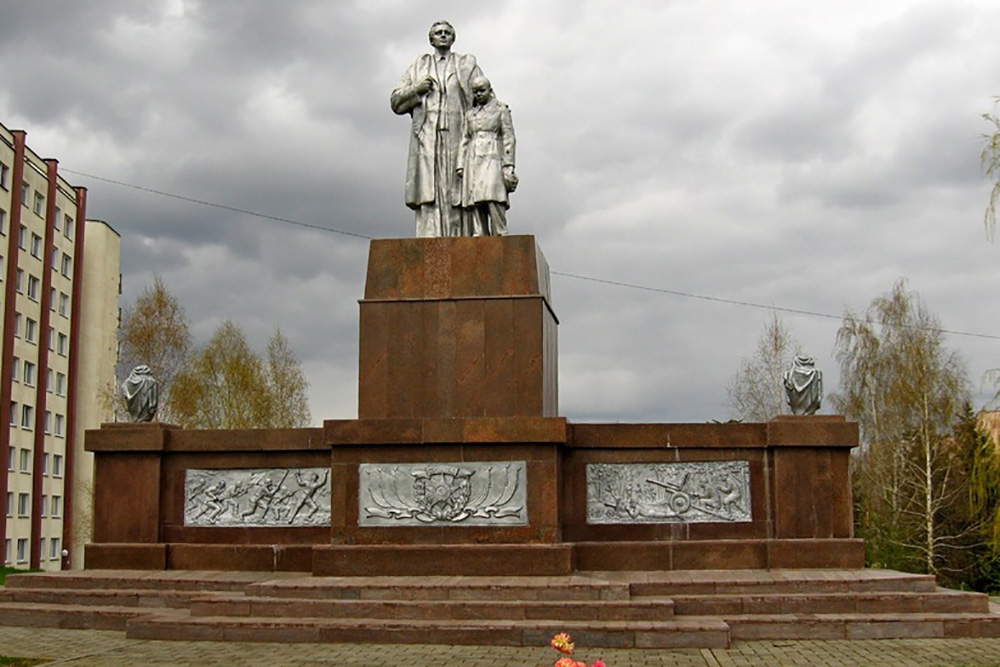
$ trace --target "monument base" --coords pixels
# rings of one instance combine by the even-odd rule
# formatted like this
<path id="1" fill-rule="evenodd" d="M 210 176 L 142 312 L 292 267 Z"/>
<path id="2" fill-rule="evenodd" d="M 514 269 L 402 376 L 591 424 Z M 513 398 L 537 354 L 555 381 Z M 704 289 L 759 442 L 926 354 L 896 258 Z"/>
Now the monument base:
<path id="1" fill-rule="evenodd" d="M 86 433 L 85 445 L 95 456 L 94 539 L 86 554 L 87 567 L 299 571 L 341 575 L 472 574 L 567 574 L 577 569 L 621 570 L 732 569 L 784 567 L 861 567 L 862 542 L 854 540 L 848 454 L 858 441 L 858 427 L 839 417 L 780 418 L 763 424 L 572 424 L 558 415 L 555 319 L 547 264 L 533 236 L 500 237 L 378 240 L 371 243 L 365 296 L 360 305 L 359 420 L 327 420 L 321 428 L 241 430 L 186 430 L 163 424 L 112 424 Z"/>
<path id="2" fill-rule="evenodd" d="M 329 420 L 322 429 L 199 431 L 161 425 L 112 425 L 87 433 L 87 446 L 96 460 L 95 541 L 86 547 L 87 568 L 193 569 L 298 571 L 347 576 L 427 574 L 568 574 L 575 570 L 644 570 L 862 567 L 863 543 L 853 537 L 847 457 L 857 438 L 856 426 L 836 417 L 783 418 L 764 424 L 572 424 L 561 418 L 496 417 L 395 420 Z M 324 483 L 311 496 L 310 481 Z M 120 503 L 122 490 L 127 488 L 129 503 Z"/>

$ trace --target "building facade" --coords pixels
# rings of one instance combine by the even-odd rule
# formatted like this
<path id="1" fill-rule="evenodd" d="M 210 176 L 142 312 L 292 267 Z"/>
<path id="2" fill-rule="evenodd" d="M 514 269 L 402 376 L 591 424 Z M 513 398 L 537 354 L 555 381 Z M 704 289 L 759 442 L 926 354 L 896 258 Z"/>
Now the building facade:
<path id="1" fill-rule="evenodd" d="M 6 566 L 56 570 L 82 565 L 82 553 L 90 522 L 91 455 L 83 453 L 83 430 L 96 427 L 110 415 L 110 393 L 113 387 L 118 313 L 120 239 L 117 233 L 102 221 L 86 221 L 86 189 L 70 185 L 58 172 L 58 161 L 39 157 L 26 144 L 26 132 L 0 126 L 0 274 L 3 314 L 0 326 L 0 425 L 0 458 L 7 470 L 0 474 L 0 498 L 6 498 L 5 511 L 0 517 L 0 530 Z"/>

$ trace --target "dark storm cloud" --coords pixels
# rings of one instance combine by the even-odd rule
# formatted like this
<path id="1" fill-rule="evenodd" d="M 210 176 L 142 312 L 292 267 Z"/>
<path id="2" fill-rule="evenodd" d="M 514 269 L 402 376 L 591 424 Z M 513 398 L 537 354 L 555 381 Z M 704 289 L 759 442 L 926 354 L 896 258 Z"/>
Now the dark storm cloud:
<path id="1" fill-rule="evenodd" d="M 1000 89 L 995 71 L 1000 49 L 992 33 L 1000 15 L 988 2 L 843 2 L 829 7 L 783 0 L 754 3 L 614 3 L 609 0 L 469 2 L 224 0 L 61 3 L 59 21 L 49 20 L 46 2 L 6 2 L 0 22 L 0 122 L 28 130 L 29 145 L 73 170 L 255 212 L 375 237 L 409 236 L 413 219 L 401 200 L 409 120 L 388 110 L 388 94 L 417 54 L 428 50 L 426 28 L 441 17 L 457 27 L 456 51 L 474 54 L 512 111 L 518 134 L 519 185 L 510 213 L 513 231 L 536 234 L 553 270 L 743 301 L 836 313 L 860 309 L 906 274 L 947 326 L 1000 334 L 1000 318 L 987 309 L 997 277 L 996 248 L 984 243 L 980 223 L 987 190 L 977 170 L 980 116 Z M 239 322 L 259 348 L 279 325 L 307 366 L 314 419 L 352 416 L 356 405 L 357 313 L 365 272 L 367 241 L 188 202 L 65 173 L 70 182 L 90 187 L 89 211 L 121 231 L 126 303 L 159 273 L 184 304 L 200 342 L 225 318 Z M 768 311 L 555 276 L 553 282 L 560 327 L 561 406 L 574 419 L 695 421 L 726 418 L 725 386 L 753 345 Z M 837 386 L 833 346 L 837 321 L 786 315 L 789 326 Z M 973 377 L 1000 360 L 987 345 L 952 338 L 969 357 Z"/>

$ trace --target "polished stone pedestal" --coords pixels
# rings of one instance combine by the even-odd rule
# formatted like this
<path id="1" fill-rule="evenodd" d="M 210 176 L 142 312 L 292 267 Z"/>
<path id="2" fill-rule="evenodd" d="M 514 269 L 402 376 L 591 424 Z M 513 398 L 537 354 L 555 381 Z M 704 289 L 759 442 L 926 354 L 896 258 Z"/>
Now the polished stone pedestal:
<path id="1" fill-rule="evenodd" d="M 556 327 L 558 322 L 552 309 L 548 266 L 532 236 L 380 240 L 371 243 L 365 297 L 361 302 L 360 325 L 359 414 L 360 419 L 467 417 L 554 416 L 558 415 Z"/>
<path id="2" fill-rule="evenodd" d="M 576 570 L 625 571 L 782 568 L 855 568 L 863 566 L 863 542 L 853 538 L 848 454 L 858 441 L 858 427 L 839 417 L 791 417 L 760 424 L 574 424 L 557 415 L 556 321 L 547 265 L 532 236 L 493 238 L 412 239 L 372 241 L 360 329 L 359 419 L 326 421 L 320 429 L 190 431 L 162 424 L 110 425 L 86 433 L 86 448 L 95 454 L 95 541 L 86 547 L 87 568 L 287 570 L 329 575 L 567 575 Z"/>

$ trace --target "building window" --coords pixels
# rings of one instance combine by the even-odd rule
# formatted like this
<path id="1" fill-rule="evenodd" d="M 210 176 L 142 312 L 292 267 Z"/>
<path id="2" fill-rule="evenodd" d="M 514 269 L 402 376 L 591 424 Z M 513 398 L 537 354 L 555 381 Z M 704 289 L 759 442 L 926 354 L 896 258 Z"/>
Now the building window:
<path id="1" fill-rule="evenodd" d="M 14 337 L 21 338 L 22 322 L 22 314 L 15 312 L 14 329 Z"/>
<path id="2" fill-rule="evenodd" d="M 17 541 L 17 563 L 23 563 L 27 562 L 28 558 L 27 538 L 19 538 Z"/>
<path id="3" fill-rule="evenodd" d="M 54 373 L 52 369 L 47 369 L 46 376 L 46 390 L 48 393 L 52 393 L 54 389 L 53 388 L 53 383 Z"/>
<path id="4" fill-rule="evenodd" d="M 50 260 L 50 264 L 53 271 L 57 271 L 57 264 L 59 256 L 59 251 L 57 247 L 53 247 L 51 251 Z"/>
<path id="5" fill-rule="evenodd" d="M 52 475 L 57 478 L 62 477 L 63 461 L 63 456 L 59 454 L 53 454 L 53 464 Z M 61 415 L 57 415 L 57 425 L 61 416 Z"/>
<path id="6" fill-rule="evenodd" d="M 48 343 L 48 347 L 50 351 L 55 351 L 55 343 L 56 333 L 54 327 L 49 327 Z"/>
<path id="7" fill-rule="evenodd" d="M 30 318 L 26 318 L 25 339 L 30 343 L 37 343 L 37 322 Z"/>
<path id="8" fill-rule="evenodd" d="M 62 356 L 67 356 L 67 343 L 68 339 L 66 335 L 62 333 L 58 333 L 57 349 L 57 353 Z"/>
<path id="9" fill-rule="evenodd" d="M 65 224 L 63 229 L 63 233 L 65 238 L 71 240 L 73 239 L 73 231 L 74 223 L 73 218 L 66 214 L 65 219 Z"/>
<path id="10" fill-rule="evenodd" d="M 44 429 L 44 434 L 51 434 L 52 422 L 52 416 L 53 416 L 51 411 L 45 410 Z M 44 457 L 43 470 L 43 474 L 47 474 L 47 465 L 49 454 L 45 452 Z"/>
<path id="11" fill-rule="evenodd" d="M 20 472 L 30 472 L 31 462 L 31 450 L 22 448 L 20 450 Z"/>
<path id="12" fill-rule="evenodd" d="M 33 406 L 25 405 L 22 408 L 22 414 L 21 427 L 25 430 L 33 430 L 33 421 L 34 417 Z"/>
<path id="13" fill-rule="evenodd" d="M 18 517 L 26 517 L 30 515 L 30 497 L 28 493 L 20 493 L 18 496 Z"/>
<path id="14" fill-rule="evenodd" d="M 63 437 L 64 433 L 64 416 L 60 414 L 55 414 L 55 435 L 58 437 Z M 57 477 L 59 475 L 56 473 Z"/>
<path id="15" fill-rule="evenodd" d="M 28 232 L 27 228 L 22 224 L 19 229 L 19 234 L 18 245 L 21 250 L 26 250 L 27 244 Z"/>
<path id="16" fill-rule="evenodd" d="M 56 288 L 50 288 L 50 311 L 55 312 L 56 310 Z"/>
<path id="17" fill-rule="evenodd" d="M 31 239 L 30 252 L 32 256 L 38 259 L 41 259 L 42 249 L 42 237 L 32 232 Z"/>
<path id="18" fill-rule="evenodd" d="M 68 317 L 69 297 L 67 294 L 60 292 L 59 297 L 58 304 L 58 309 L 59 315 L 64 317 Z"/>
<path id="19" fill-rule="evenodd" d="M 9 190 L 9 185 L 10 169 L 8 165 L 0 161 L 0 188 L 5 190 Z"/>
<path id="20" fill-rule="evenodd" d="M 0 209 L 0 235 L 7 235 L 7 213 L 4 209 Z"/>
<path id="21" fill-rule="evenodd" d="M 8 492 L 6 500 L 6 517 L 12 517 L 14 498 L 13 492 Z"/>
<path id="22" fill-rule="evenodd" d="M 13 357 L 12 372 L 12 381 L 19 381 L 20 375 L 19 369 L 21 365 L 19 357 Z"/>
<path id="23" fill-rule="evenodd" d="M 72 258 L 64 252 L 62 255 L 61 272 L 64 277 L 70 278 L 72 275 Z"/>
<path id="24" fill-rule="evenodd" d="M 8 452 L 8 461 L 7 463 L 8 467 L 8 471 L 13 472 L 16 470 L 15 464 L 17 451 L 15 447 L 9 447 Z"/>
<path id="25" fill-rule="evenodd" d="M 50 539 L 50 560 L 58 560 L 61 556 L 61 538 L 54 537 Z"/>
<path id="26" fill-rule="evenodd" d="M 10 564 L 12 561 L 12 539 L 8 538 L 5 541 L 5 564 Z"/>
<path id="27" fill-rule="evenodd" d="M 42 474 L 44 475 L 48 475 L 49 471 L 50 454 L 46 452 L 47 453 L 43 453 L 43 457 Z M 50 413 L 45 413 L 50 416 Z"/>
<path id="28" fill-rule="evenodd" d="M 24 384 L 31 386 L 35 386 L 36 369 L 36 365 L 31 362 L 25 361 L 23 367 L 24 372 L 23 377 Z"/>
<path id="29" fill-rule="evenodd" d="M 28 278 L 28 284 L 27 295 L 29 299 L 37 302 L 39 298 L 40 282 L 37 277 L 29 275 Z"/>
<path id="30" fill-rule="evenodd" d="M 15 401 L 11 401 L 10 416 L 10 426 L 16 426 L 17 422 L 18 410 L 18 403 Z"/>
<path id="31" fill-rule="evenodd" d="M 54 225 L 55 231 L 61 231 L 62 218 L 63 216 L 61 208 L 57 206 L 55 209 Z"/>
<path id="32" fill-rule="evenodd" d="M 55 393 L 60 396 L 65 396 L 66 379 L 66 375 L 60 372 L 56 372 L 56 378 Z"/>
<path id="33" fill-rule="evenodd" d="M 17 269 L 16 273 L 15 286 L 17 292 L 23 294 L 24 290 L 24 273 L 22 269 Z"/>
<path id="34" fill-rule="evenodd" d="M 33 211 L 37 216 L 41 217 L 45 217 L 45 196 L 40 193 L 36 191 L 34 194 Z"/>
<path id="35" fill-rule="evenodd" d="M 40 497 L 42 498 L 40 514 L 43 518 L 47 516 L 47 504 L 48 500 L 47 495 L 44 494 Z"/>
<path id="36" fill-rule="evenodd" d="M 22 182 L 21 187 L 21 201 L 22 205 L 26 207 L 29 206 L 29 200 L 31 192 L 30 186 L 27 182 Z"/>
<path id="37" fill-rule="evenodd" d="M 61 516 L 62 508 L 62 500 L 61 496 L 53 495 L 51 505 L 51 515 L 53 518 L 57 518 Z"/>

